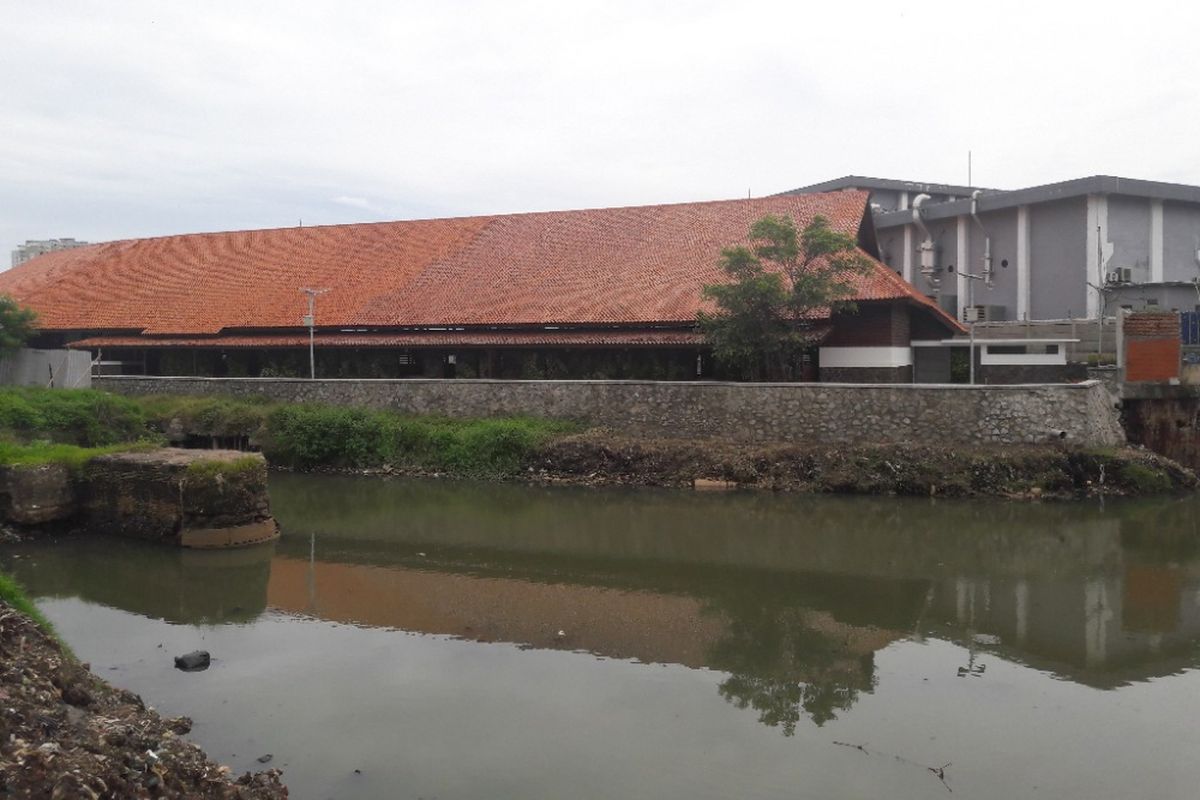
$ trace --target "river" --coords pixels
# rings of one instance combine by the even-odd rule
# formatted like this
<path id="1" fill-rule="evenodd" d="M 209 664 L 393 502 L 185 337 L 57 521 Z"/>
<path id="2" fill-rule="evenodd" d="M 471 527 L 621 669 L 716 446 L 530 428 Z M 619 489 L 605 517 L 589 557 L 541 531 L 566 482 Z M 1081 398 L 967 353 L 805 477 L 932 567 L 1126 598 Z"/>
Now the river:
<path id="1" fill-rule="evenodd" d="M 237 772 L 257 768 L 268 753 L 297 798 L 930 798 L 1195 798 L 1200 781 L 1200 502 L 1194 499 L 1037 504 L 548 487 L 273 474 L 271 498 L 284 535 L 277 543 L 240 551 L 198 552 L 132 541 L 83 536 L 0 547 L 0 566 L 16 574 L 79 657 L 110 682 L 137 692 L 161 713 L 194 718 L 193 740 Z M 179 673 L 171 657 L 201 647 L 215 659 L 206 672 Z"/>

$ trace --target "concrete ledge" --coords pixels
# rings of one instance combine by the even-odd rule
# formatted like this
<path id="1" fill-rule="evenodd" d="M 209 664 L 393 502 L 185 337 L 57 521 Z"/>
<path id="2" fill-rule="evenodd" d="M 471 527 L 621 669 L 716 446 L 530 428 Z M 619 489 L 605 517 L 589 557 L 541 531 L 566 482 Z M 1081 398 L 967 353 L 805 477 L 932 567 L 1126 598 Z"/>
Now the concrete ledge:
<path id="1" fill-rule="evenodd" d="M 272 519 L 265 519 L 239 526 L 220 528 L 195 528 L 182 530 L 179 535 L 179 543 L 182 547 L 200 549 L 233 548 L 268 542 L 280 537 L 277 523 Z"/>

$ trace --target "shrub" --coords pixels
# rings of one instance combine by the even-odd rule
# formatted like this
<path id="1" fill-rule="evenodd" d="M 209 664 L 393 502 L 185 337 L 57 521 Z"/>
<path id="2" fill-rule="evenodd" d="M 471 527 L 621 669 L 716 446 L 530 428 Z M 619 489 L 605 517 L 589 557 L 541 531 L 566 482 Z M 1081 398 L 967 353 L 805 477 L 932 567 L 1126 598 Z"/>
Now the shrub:
<path id="1" fill-rule="evenodd" d="M 9 388 L 0 391 L 0 432 L 12 439 L 25 440 L 39 438 L 86 447 L 93 447 L 143 439 L 147 433 L 145 414 L 137 404 L 127 398 L 92 390 Z"/>
<path id="2" fill-rule="evenodd" d="M 1170 478 L 1160 470 L 1154 469 L 1146 465 L 1130 461 L 1120 465 L 1120 479 L 1139 494 L 1152 494 L 1169 492 L 1173 488 Z"/>
<path id="3" fill-rule="evenodd" d="M 236 399 L 224 397 L 199 397 L 156 396 L 143 398 L 138 401 L 145 410 L 151 423 L 164 431 L 172 421 L 177 419 L 189 433 L 206 436 L 254 436 L 262 429 L 272 406 L 265 398 Z"/>
<path id="4" fill-rule="evenodd" d="M 335 466 L 365 466 L 382 463 L 386 429 L 380 414 L 359 409 L 318 406 L 287 405 L 274 408 L 266 417 L 266 433 L 263 449 L 264 455 L 273 462 L 303 469 L 324 465 Z"/>

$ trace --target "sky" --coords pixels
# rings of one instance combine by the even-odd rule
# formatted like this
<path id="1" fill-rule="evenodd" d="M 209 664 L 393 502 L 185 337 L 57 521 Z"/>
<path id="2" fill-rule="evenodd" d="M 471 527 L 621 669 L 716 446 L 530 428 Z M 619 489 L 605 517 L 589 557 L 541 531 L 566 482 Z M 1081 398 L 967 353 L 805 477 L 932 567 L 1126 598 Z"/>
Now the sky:
<path id="1" fill-rule="evenodd" d="M 695 201 L 771 194 L 847 174 L 965 184 L 970 151 L 975 185 L 1011 189 L 1096 174 L 1200 184 L 1200 107 L 1196 72 L 1200 3 L 1158 3 L 778 2 L 392 2 L 60 1 L 0 0 L 0 248 L 7 252 L 26 239 L 69 237 L 97 241 L 192 232 Z"/>

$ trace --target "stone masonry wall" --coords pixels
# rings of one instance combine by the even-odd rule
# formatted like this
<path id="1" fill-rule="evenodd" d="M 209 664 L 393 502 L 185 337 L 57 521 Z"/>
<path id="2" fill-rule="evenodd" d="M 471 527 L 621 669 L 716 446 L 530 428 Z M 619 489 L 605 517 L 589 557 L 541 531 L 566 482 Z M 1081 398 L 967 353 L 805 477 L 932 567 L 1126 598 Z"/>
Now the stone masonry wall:
<path id="1" fill-rule="evenodd" d="M 1022 386 L 795 384 L 749 384 L 700 382 L 440 380 L 333 380 L 114 376 L 95 379 L 94 388 L 130 395 L 156 394 L 262 396 L 285 402 L 306 402 L 388 409 L 407 414 L 430 414 L 454 417 L 528 416 L 577 420 L 631 434 L 683 438 L 721 438 L 745 441 L 829 444 L 898 442 L 969 445 L 1059 441 L 1088 446 L 1121 444 L 1125 438 L 1108 393 L 1095 381 L 1078 384 Z"/>

